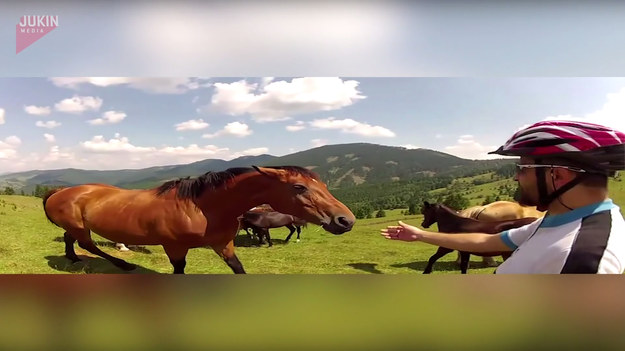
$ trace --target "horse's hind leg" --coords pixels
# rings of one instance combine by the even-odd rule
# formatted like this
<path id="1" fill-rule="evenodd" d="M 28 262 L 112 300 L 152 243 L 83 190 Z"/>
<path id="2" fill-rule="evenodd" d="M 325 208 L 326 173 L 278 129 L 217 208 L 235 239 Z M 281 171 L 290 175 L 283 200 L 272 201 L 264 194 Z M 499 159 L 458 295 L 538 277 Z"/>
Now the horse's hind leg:
<path id="1" fill-rule="evenodd" d="M 71 236 L 68 232 L 64 232 L 65 252 L 65 256 L 74 263 L 79 262 L 80 260 L 77 256 L 74 249 L 74 244 L 77 240 Z"/>
<path id="2" fill-rule="evenodd" d="M 90 232 L 87 230 L 85 230 L 80 232 L 77 236 L 77 240 L 80 247 L 95 255 L 99 256 L 109 261 L 116 266 L 122 269 L 127 271 L 134 270 L 137 266 L 120 259 L 112 256 L 104 252 L 98 248 L 92 240 L 90 236 Z"/>
<path id="3" fill-rule="evenodd" d="M 268 228 L 266 229 L 265 230 L 265 234 L 267 239 L 268 245 L 270 248 L 272 245 L 272 243 L 269 230 Z"/>
<path id="4" fill-rule="evenodd" d="M 301 226 L 296 226 L 297 234 L 297 242 L 300 242 L 300 236 L 301 230 Z"/>
<path id="5" fill-rule="evenodd" d="M 285 242 L 288 242 L 292 236 L 296 229 L 293 225 L 289 224 L 285 226 L 290 230 L 290 231 L 289 235 L 286 237 Z M 299 232 L 298 234 L 298 240 L 299 238 Z"/>
<path id="6" fill-rule="evenodd" d="M 188 252 L 188 248 L 184 247 L 167 245 L 162 245 L 174 269 L 174 274 L 184 274 L 184 270 L 186 265 L 186 256 Z"/>
<path id="7" fill-rule="evenodd" d="M 423 273 L 424 274 L 430 274 L 432 271 L 433 264 L 440 258 L 453 251 L 455 250 L 449 249 L 443 247 L 439 247 L 437 251 L 434 255 L 432 255 L 428 261 L 428 264 L 425 269 Z"/>

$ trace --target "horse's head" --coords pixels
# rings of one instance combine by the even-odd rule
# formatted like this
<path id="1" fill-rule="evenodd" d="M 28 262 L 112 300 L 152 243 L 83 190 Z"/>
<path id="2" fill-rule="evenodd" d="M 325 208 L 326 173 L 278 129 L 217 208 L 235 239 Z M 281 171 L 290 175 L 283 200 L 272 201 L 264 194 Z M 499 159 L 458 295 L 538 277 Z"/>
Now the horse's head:
<path id="1" fill-rule="evenodd" d="M 322 226 L 325 230 L 334 234 L 341 234 L 351 230 L 355 222 L 355 217 L 351 211 L 328 191 L 327 187 L 316 174 L 304 168 L 298 167 L 280 167 L 270 168 L 253 166 L 256 170 L 271 181 L 267 183 L 266 201 L 273 209 L 279 212 L 294 215 L 306 221 Z"/>
<path id="2" fill-rule="evenodd" d="M 438 204 L 431 204 L 427 201 L 424 201 L 424 204 L 422 210 L 422 214 L 424 215 L 424 219 L 421 225 L 424 228 L 428 228 L 433 224 L 437 222 L 437 210 Z"/>

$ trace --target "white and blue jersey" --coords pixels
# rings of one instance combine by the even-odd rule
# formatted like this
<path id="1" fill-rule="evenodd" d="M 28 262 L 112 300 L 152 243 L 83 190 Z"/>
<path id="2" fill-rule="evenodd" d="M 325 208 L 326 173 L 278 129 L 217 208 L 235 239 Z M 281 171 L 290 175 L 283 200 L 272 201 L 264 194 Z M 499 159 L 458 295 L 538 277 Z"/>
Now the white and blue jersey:
<path id="1" fill-rule="evenodd" d="M 501 239 L 515 252 L 497 268 L 496 273 L 550 274 L 569 273 L 597 273 L 622 274 L 625 269 L 625 221 L 618 207 L 609 198 L 608 200 L 578 208 L 560 215 L 549 215 L 525 226 L 501 232 Z"/>

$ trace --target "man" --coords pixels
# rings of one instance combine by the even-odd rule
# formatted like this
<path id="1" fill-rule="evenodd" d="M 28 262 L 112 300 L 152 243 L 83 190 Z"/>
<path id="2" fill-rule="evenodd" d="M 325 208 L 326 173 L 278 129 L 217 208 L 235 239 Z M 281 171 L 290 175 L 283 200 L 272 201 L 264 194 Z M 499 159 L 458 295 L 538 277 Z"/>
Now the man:
<path id="1" fill-rule="evenodd" d="M 525 226 L 494 235 L 479 233 L 436 233 L 423 230 L 400 221 L 398 226 L 390 226 L 380 231 L 382 235 L 390 239 L 407 241 L 419 241 L 458 250 L 479 252 L 500 251 L 514 251 L 511 257 L 497 268 L 496 273 L 607 273 L 622 274 L 625 270 L 625 221 L 619 209 L 608 196 L 608 176 L 613 176 L 617 170 L 625 170 L 625 134 L 600 125 L 570 121 L 544 121 L 532 125 L 516 133 L 501 147 L 492 153 L 520 157 L 515 178 L 521 189 L 521 205 L 536 206 L 539 211 L 548 211 L 545 217 Z"/>

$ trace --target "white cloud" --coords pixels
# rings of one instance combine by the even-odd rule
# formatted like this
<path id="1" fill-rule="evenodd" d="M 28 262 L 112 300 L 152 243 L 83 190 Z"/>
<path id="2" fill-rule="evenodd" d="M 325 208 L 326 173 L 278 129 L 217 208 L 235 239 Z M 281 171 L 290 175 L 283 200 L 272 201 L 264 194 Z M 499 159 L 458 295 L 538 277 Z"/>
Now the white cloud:
<path id="1" fill-rule="evenodd" d="M 0 125 L 4 124 L 5 122 L 5 110 L 2 108 L 0 108 Z"/>
<path id="2" fill-rule="evenodd" d="M 290 119 L 292 115 L 322 111 L 336 110 L 353 104 L 358 100 L 366 98 L 357 90 L 358 82 L 353 80 L 347 81 L 333 77 L 306 77 L 304 78 L 295 78 L 291 82 L 281 81 L 273 81 L 259 88 L 257 84 L 253 84 L 243 80 L 232 83 L 215 83 L 215 93 L 212 98 L 212 107 L 217 110 L 235 116 L 249 113 L 256 122 L 270 122 L 281 121 Z"/>
<path id="3" fill-rule="evenodd" d="M 35 125 L 38 127 L 46 128 L 51 129 L 58 127 L 61 125 L 61 124 L 62 123 L 51 120 L 53 121 L 47 121 L 45 122 L 41 121 L 37 121 Z"/>
<path id="4" fill-rule="evenodd" d="M 305 122 L 301 121 L 297 121 L 295 125 L 292 125 L 286 126 L 286 130 L 289 131 L 293 132 L 298 131 L 305 129 Z"/>
<path id="5" fill-rule="evenodd" d="M 358 122 L 352 119 L 347 119 L 339 120 L 332 117 L 324 119 L 317 119 L 311 122 L 310 121 L 311 126 L 321 129 L 338 129 L 345 133 L 348 133 L 371 137 L 394 137 L 395 133 L 386 128 L 379 126 L 374 126 L 364 123 Z"/>
<path id="6" fill-rule="evenodd" d="M 458 157 L 468 159 L 493 159 L 500 158 L 503 156 L 497 155 L 491 155 L 487 153 L 496 149 L 498 147 L 494 146 L 482 145 L 474 139 L 473 135 L 461 135 L 457 141 L 457 144 L 443 148 L 445 152 Z"/>
<path id="7" fill-rule="evenodd" d="M 13 159 L 17 157 L 17 152 L 16 148 L 21 144 L 21 139 L 16 136 L 10 136 L 6 138 L 5 137 L 4 141 L 0 140 L 0 160 L 4 160 Z"/>
<path id="8" fill-rule="evenodd" d="M 265 154 L 269 151 L 267 147 L 256 147 L 258 148 L 253 148 L 245 150 L 240 152 L 236 152 L 232 154 L 232 158 L 237 158 L 243 156 L 255 156 Z"/>
<path id="9" fill-rule="evenodd" d="M 191 120 L 176 124 L 175 126 L 177 131 L 196 130 L 200 130 L 209 127 L 209 123 L 203 121 L 203 119 L 199 119 L 197 120 Z"/>
<path id="10" fill-rule="evenodd" d="M 142 153 L 157 150 L 153 147 L 139 147 L 131 144 L 127 137 L 121 137 L 119 133 L 116 133 L 114 138 L 107 140 L 101 135 L 94 136 L 91 140 L 80 143 L 84 149 L 94 152 L 103 152 L 101 153 L 117 152 Z"/>
<path id="11" fill-rule="evenodd" d="M 407 149 L 418 149 L 422 147 L 410 144 L 406 144 L 404 145 L 400 145 L 403 147 Z"/>
<path id="12" fill-rule="evenodd" d="M 60 160 L 70 161 L 73 164 L 77 164 L 73 161 L 75 161 L 75 153 L 68 151 L 61 151 L 59 146 L 53 145 L 50 149 L 47 155 L 43 156 L 41 161 L 44 163 L 51 162 L 57 162 Z"/>
<path id="13" fill-rule="evenodd" d="M 29 114 L 34 115 L 42 116 L 49 115 L 51 112 L 51 108 L 48 106 L 43 107 L 39 107 L 34 105 L 30 105 L 28 106 L 24 106 L 24 111 Z"/>
<path id="14" fill-rule="evenodd" d="M 159 94 L 180 94 L 203 87 L 211 86 L 205 79 L 189 78 L 144 78 L 122 77 L 57 77 L 49 79 L 55 84 L 60 87 L 64 87 L 74 89 L 79 89 L 82 84 L 89 84 L 101 87 L 105 87 L 119 85 L 126 85 L 132 88 L 140 90 L 145 92 Z"/>
<path id="15" fill-rule="evenodd" d="M 435 138 L 439 139 L 443 137 L 443 135 L 441 134 L 437 134 L 436 133 Z"/>
<path id="16" fill-rule="evenodd" d="M 228 148 L 220 148 L 214 145 L 208 145 L 201 147 L 196 144 L 192 144 L 186 147 L 179 146 L 177 147 L 165 147 L 161 149 L 157 150 L 157 154 L 163 154 L 177 156 L 201 156 L 206 157 L 218 155 L 222 154 L 228 151 Z"/>
<path id="17" fill-rule="evenodd" d="M 103 113 L 102 118 L 99 118 L 86 121 L 90 124 L 94 125 L 98 125 L 115 124 L 120 122 L 124 119 L 125 119 L 127 115 L 123 112 L 113 111 L 107 111 Z"/>
<path id="18" fill-rule="evenodd" d="M 312 138 L 311 143 L 313 146 L 314 147 L 319 147 L 328 144 L 328 140 L 322 139 L 313 139 Z"/>
<path id="19" fill-rule="evenodd" d="M 230 135 L 238 137 L 244 137 L 252 134 L 253 133 L 249 128 L 248 124 L 237 122 L 231 122 L 226 125 L 223 129 L 215 133 L 211 134 L 205 134 L 201 136 L 204 138 L 212 138 L 225 135 Z"/>
<path id="20" fill-rule="evenodd" d="M 52 143 L 56 141 L 55 136 L 51 134 L 45 133 L 44 134 L 44 138 L 45 138 L 47 142 L 51 142 Z"/>
<path id="21" fill-rule="evenodd" d="M 102 100 L 98 97 L 86 96 L 81 96 L 75 95 L 71 98 L 67 98 L 55 104 L 55 108 L 57 111 L 76 114 L 80 114 L 84 112 L 89 110 L 96 111 L 100 108 L 102 104 Z"/>
<path id="22" fill-rule="evenodd" d="M 606 102 L 600 110 L 589 113 L 583 116 L 564 115 L 550 116 L 547 117 L 543 120 L 572 120 L 581 121 L 603 125 L 613 128 L 622 132 L 625 132 L 625 111 L 625 87 L 619 91 L 615 93 L 608 94 L 606 98 Z M 529 125 L 521 127 L 523 128 L 529 126 Z"/>

